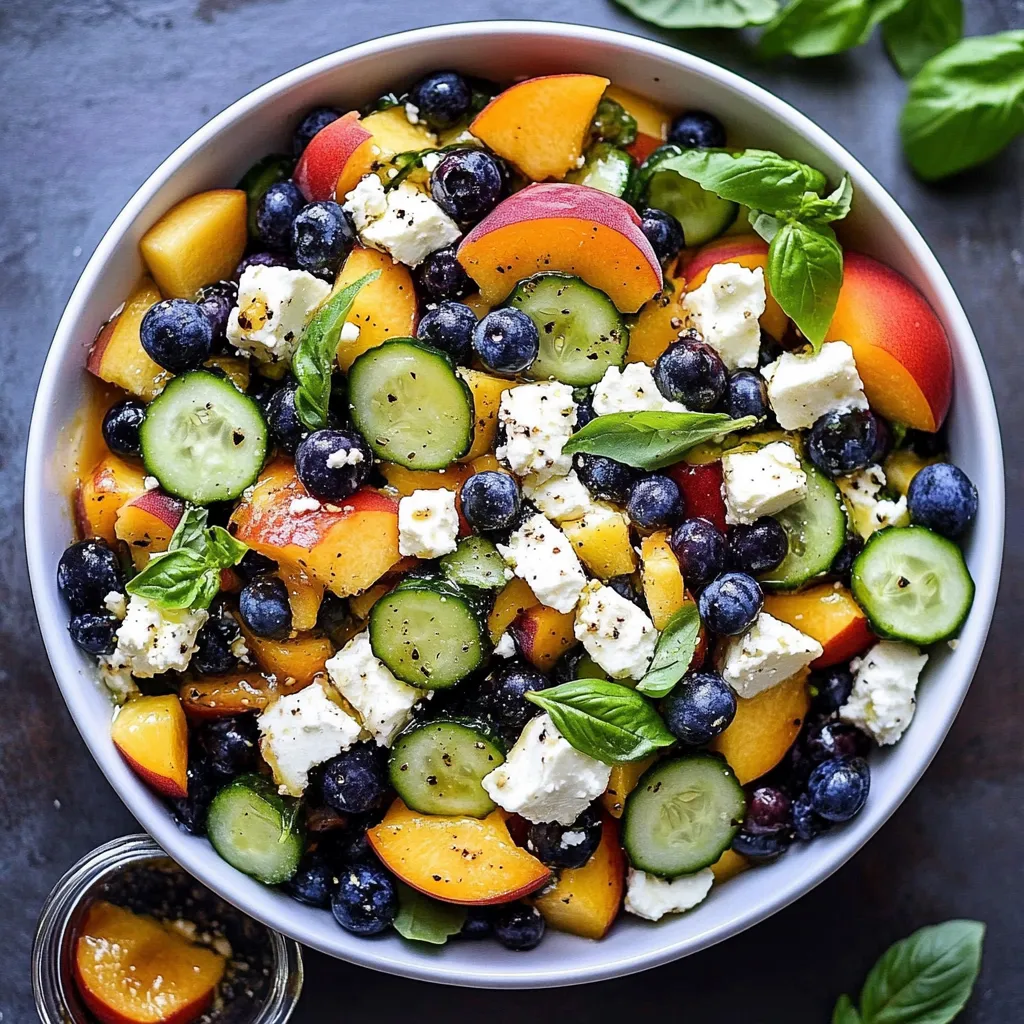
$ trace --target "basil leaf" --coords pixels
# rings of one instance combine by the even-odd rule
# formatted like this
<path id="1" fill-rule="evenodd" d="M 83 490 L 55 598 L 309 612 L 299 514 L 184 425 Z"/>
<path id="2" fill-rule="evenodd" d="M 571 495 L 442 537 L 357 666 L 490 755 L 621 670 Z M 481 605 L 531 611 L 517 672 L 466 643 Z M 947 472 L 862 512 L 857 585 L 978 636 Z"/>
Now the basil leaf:
<path id="1" fill-rule="evenodd" d="M 778 9 L 777 0 L 615 0 L 637 17 L 650 23 L 666 28 L 677 29 L 700 28 L 738 28 L 765 23 L 773 17 Z"/>
<path id="2" fill-rule="evenodd" d="M 748 219 L 755 232 L 765 241 L 770 243 L 782 225 L 782 221 L 772 215 L 756 209 L 751 209 L 748 215 Z"/>
<path id="3" fill-rule="evenodd" d="M 852 204 L 853 192 L 852 181 L 847 173 L 835 190 L 825 198 L 809 192 L 805 194 L 796 213 L 796 219 L 806 223 L 821 224 L 842 219 L 848 215 Z"/>
<path id="4" fill-rule="evenodd" d="M 202 556 L 189 549 L 179 549 L 172 552 L 163 553 L 149 562 L 126 586 L 127 593 L 150 600 L 167 609 L 186 608 L 191 607 L 203 591 L 203 579 L 206 563 Z"/>
<path id="5" fill-rule="evenodd" d="M 826 225 L 810 225 L 791 220 L 781 228 L 770 243 L 767 266 L 768 287 L 770 292 L 816 350 L 819 349 L 833 317 L 843 276 L 843 254 L 832 229 Z"/>
<path id="6" fill-rule="evenodd" d="M 526 698 L 546 711 L 563 737 L 576 749 L 607 764 L 641 760 L 660 748 L 670 746 L 675 740 L 652 705 L 645 698 L 629 687 L 605 680 L 581 679 L 542 690 L 526 692 Z"/>
<path id="7" fill-rule="evenodd" d="M 860 1013 L 864 1024 L 945 1024 L 955 1018 L 968 1000 L 979 971 L 984 931 L 983 923 L 969 920 L 952 920 L 938 925 L 923 928 L 893 946 L 882 956 L 869 973 L 860 996 Z"/>
<path id="8" fill-rule="evenodd" d="M 467 914 L 465 907 L 434 900 L 404 884 L 397 882 L 399 909 L 393 923 L 395 930 L 406 939 L 438 945 L 444 945 L 450 936 L 458 934 L 464 924 Z"/>
<path id="9" fill-rule="evenodd" d="M 964 39 L 928 61 L 910 83 L 908 98 L 901 117 L 900 129 L 905 155 L 918 176 L 931 182 L 991 159 L 1024 129 L 1024 29 Z"/>
<path id="10" fill-rule="evenodd" d="M 292 361 L 292 370 L 299 384 L 294 400 L 296 411 L 302 423 L 311 431 L 326 427 L 331 388 L 331 375 L 342 328 L 360 289 L 380 277 L 380 270 L 375 270 L 347 286 L 328 299 L 314 315 L 306 326 Z"/>
<path id="11" fill-rule="evenodd" d="M 208 608 L 220 591 L 221 587 L 220 570 L 212 571 L 208 569 L 201 576 L 196 591 L 195 596 L 188 606 L 192 610 Z"/>
<path id="12" fill-rule="evenodd" d="M 762 56 L 771 57 L 790 54 L 800 57 L 815 57 L 835 54 L 865 43 L 876 25 L 902 7 L 908 0 L 792 0 L 767 27 L 758 45 Z"/>
<path id="13" fill-rule="evenodd" d="M 757 421 L 752 416 L 735 420 L 722 413 L 689 413 L 644 411 L 617 413 L 597 417 L 570 437 L 563 450 L 567 455 L 580 452 L 608 457 L 636 468 L 651 470 L 674 464 L 688 450 L 705 441 L 754 426 Z"/>
<path id="14" fill-rule="evenodd" d="M 191 549 L 202 555 L 205 545 L 204 537 L 207 526 L 208 516 L 207 510 L 200 506 L 186 505 L 185 511 L 174 530 L 168 544 L 167 552 L 182 549 Z"/>
<path id="15" fill-rule="evenodd" d="M 833 1011 L 831 1020 L 831 1024 L 861 1024 L 861 1018 L 858 1012 L 852 1003 L 849 996 L 844 994 L 838 1000 Z"/>
<path id="16" fill-rule="evenodd" d="M 882 24 L 883 39 L 891 60 L 904 78 L 912 78 L 929 59 L 951 46 L 961 38 L 963 33 L 963 11 L 962 0 L 908 0 L 901 9 L 888 17 Z"/>
<path id="17" fill-rule="evenodd" d="M 237 540 L 226 530 L 219 526 L 214 526 L 207 531 L 207 559 L 209 564 L 218 568 L 229 568 L 239 563 L 248 550 L 248 546 Z"/>
<path id="18" fill-rule="evenodd" d="M 660 635 L 649 670 L 637 686 L 637 691 L 653 698 L 665 697 L 686 673 L 692 661 L 699 637 L 700 621 L 697 605 L 688 603 L 673 615 Z"/>

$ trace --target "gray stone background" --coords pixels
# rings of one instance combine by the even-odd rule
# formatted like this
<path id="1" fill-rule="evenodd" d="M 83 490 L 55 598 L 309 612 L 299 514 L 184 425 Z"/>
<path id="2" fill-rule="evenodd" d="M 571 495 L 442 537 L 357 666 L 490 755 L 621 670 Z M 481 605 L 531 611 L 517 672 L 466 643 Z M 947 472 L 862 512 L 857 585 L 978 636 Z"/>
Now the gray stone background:
<path id="1" fill-rule="evenodd" d="M 901 160 L 895 126 L 905 90 L 876 40 L 840 58 L 760 64 L 739 33 L 701 32 L 660 37 L 742 73 L 799 107 L 848 147 L 901 203 L 936 252 L 967 309 L 987 361 L 1002 419 L 1009 486 L 1007 545 L 1000 604 L 982 666 L 951 734 L 921 784 L 869 846 L 820 888 L 769 921 L 714 949 L 647 974 L 584 988 L 541 993 L 495 993 L 448 989 L 396 979 L 309 954 L 307 985 L 296 1021 L 462 1019 L 505 1022 L 628 1019 L 713 1020 L 720 1024 L 799 1024 L 828 1021 L 836 995 L 855 988 L 884 946 L 924 924 L 962 915 L 983 919 L 989 926 L 982 977 L 963 1021 L 1008 1024 L 1024 1020 L 1024 973 L 1021 969 L 1023 861 L 1021 694 L 1022 457 L 1020 396 L 1024 391 L 1021 333 L 1024 328 L 1024 149 L 1020 141 L 993 164 L 937 187 L 917 184 Z M 22 466 L 33 390 L 59 314 L 90 252 L 124 203 L 163 158 L 208 118 L 255 86 L 318 55 L 385 33 L 446 21 L 525 17 L 607 26 L 638 34 L 659 35 L 606 0 L 466 0 L 440 5 L 394 0 L 2 0 L 0 6 L 0 443 L 0 1023 L 34 1021 L 28 970 L 29 944 L 41 902 L 58 876 L 86 850 L 137 827 L 88 756 L 58 694 L 39 640 L 24 567 L 21 518 Z M 1022 0 L 967 0 L 968 33 L 980 34 L 1024 26 Z"/>

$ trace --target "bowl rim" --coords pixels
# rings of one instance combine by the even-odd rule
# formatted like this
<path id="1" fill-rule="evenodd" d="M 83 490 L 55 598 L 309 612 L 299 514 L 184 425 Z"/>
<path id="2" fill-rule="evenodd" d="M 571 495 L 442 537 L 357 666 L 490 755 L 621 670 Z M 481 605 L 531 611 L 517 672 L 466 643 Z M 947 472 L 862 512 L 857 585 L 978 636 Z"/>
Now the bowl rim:
<path id="1" fill-rule="evenodd" d="M 1000 574 L 1005 514 L 1005 489 L 999 427 L 993 396 L 981 352 L 960 302 L 939 263 L 911 221 L 885 189 L 843 146 L 796 108 L 739 75 L 679 48 L 617 30 L 545 21 L 499 20 L 479 22 L 455 22 L 380 36 L 314 59 L 248 92 L 205 123 L 161 162 L 131 197 L 100 240 L 82 272 L 55 330 L 35 395 L 26 454 L 24 527 L 31 591 L 46 652 L 65 703 L 92 756 L 125 805 L 168 854 L 215 892 L 272 928 L 325 953 L 359 965 L 417 980 L 493 988 L 537 988 L 569 985 L 611 979 L 667 963 L 736 935 L 779 911 L 818 885 L 853 856 L 895 811 L 923 775 L 950 728 L 977 668 L 994 612 Z M 227 127 L 255 106 L 316 76 L 357 60 L 416 45 L 495 36 L 598 44 L 667 61 L 742 97 L 783 123 L 849 172 L 906 246 L 941 299 L 955 347 L 978 408 L 987 505 L 996 528 L 974 539 L 981 571 L 970 622 L 970 636 L 958 646 L 958 682 L 933 734 L 922 744 L 911 772 L 869 805 L 854 825 L 831 838 L 829 852 L 807 871 L 740 914 L 731 916 L 694 936 L 665 942 L 655 927 L 642 951 L 577 966 L 520 960 L 515 970 L 490 961 L 480 973 L 447 964 L 443 956 L 422 962 L 397 960 L 367 941 L 344 953 L 292 921 L 269 900 L 256 911 L 209 867 L 216 853 L 180 832 L 162 804 L 125 791 L 115 776 L 119 756 L 81 726 L 85 697 L 76 675 L 62 664 L 63 623 L 46 622 L 42 593 L 53 585 L 53 566 L 49 564 L 40 523 L 45 469 L 52 442 L 47 422 L 65 351 L 73 342 L 75 324 L 106 264 L 154 195 Z"/>

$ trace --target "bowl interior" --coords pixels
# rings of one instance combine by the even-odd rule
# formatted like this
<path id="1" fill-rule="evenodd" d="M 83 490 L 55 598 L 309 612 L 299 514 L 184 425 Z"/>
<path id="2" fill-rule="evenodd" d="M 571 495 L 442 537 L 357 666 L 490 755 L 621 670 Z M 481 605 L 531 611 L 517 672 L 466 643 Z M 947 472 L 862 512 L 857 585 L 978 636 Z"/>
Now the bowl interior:
<path id="1" fill-rule="evenodd" d="M 923 772 L 952 722 L 976 666 L 991 617 L 997 588 L 1003 524 L 1003 482 L 998 427 L 984 365 L 966 318 L 939 266 L 905 215 L 856 161 L 810 121 L 760 88 L 688 54 L 639 38 L 576 26 L 496 22 L 427 29 L 364 43 L 291 72 L 245 97 L 207 124 L 160 167 L 124 209 L 93 255 L 62 318 L 42 376 L 32 423 L 26 475 L 25 521 L 30 570 L 39 620 L 54 672 L 76 723 L 102 770 L 140 822 L 180 864 L 245 911 L 305 944 L 356 963 L 420 979 L 494 988 L 569 984 L 612 977 L 673 960 L 728 937 L 769 915 L 817 884 L 856 851 L 895 809 Z M 449 66 L 498 80 L 552 72 L 595 72 L 677 110 L 693 107 L 712 109 L 743 142 L 805 160 L 837 179 L 846 170 L 853 178 L 857 200 L 842 233 L 846 247 L 864 250 L 908 275 L 932 303 L 952 340 L 957 379 L 949 432 L 953 456 L 978 485 L 983 502 L 965 553 L 979 592 L 956 651 L 941 644 L 927 667 L 914 724 L 898 746 L 873 757 L 872 795 L 864 812 L 849 826 L 808 846 L 796 846 L 779 862 L 716 887 L 698 910 L 651 925 L 626 918 L 600 943 L 550 933 L 537 955 L 510 954 L 493 944 L 451 943 L 441 951 L 392 936 L 367 942 L 338 929 L 327 913 L 305 907 L 247 878 L 218 858 L 206 841 L 181 834 L 162 805 L 123 763 L 109 740 L 110 705 L 89 662 L 68 639 L 65 612 L 54 585 L 54 567 L 73 533 L 69 496 L 74 477 L 74 441 L 89 390 L 84 358 L 94 336 L 143 271 L 137 244 L 142 234 L 170 205 L 198 190 L 232 185 L 255 159 L 285 146 L 300 113 L 318 103 L 354 108 L 435 68 Z"/>

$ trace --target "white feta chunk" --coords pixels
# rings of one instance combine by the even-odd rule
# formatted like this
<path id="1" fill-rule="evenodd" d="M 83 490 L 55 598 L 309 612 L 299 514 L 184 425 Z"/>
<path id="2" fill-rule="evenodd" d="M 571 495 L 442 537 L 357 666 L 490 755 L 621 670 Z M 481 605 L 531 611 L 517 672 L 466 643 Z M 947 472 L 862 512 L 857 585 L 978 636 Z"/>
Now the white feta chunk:
<path id="1" fill-rule="evenodd" d="M 418 106 L 411 102 L 406 102 L 404 108 L 407 121 L 412 125 L 416 125 L 420 123 L 419 110 Z"/>
<path id="2" fill-rule="evenodd" d="M 482 786 L 494 802 L 508 812 L 518 814 L 534 823 L 551 822 L 569 825 L 608 787 L 610 767 L 574 749 L 557 730 L 549 715 L 544 713 L 530 721 L 509 753 L 505 762 L 482 779 Z"/>
<path id="3" fill-rule="evenodd" d="M 497 544 L 499 552 L 517 575 L 528 583 L 539 602 L 566 614 L 573 609 L 586 583 L 586 578 L 580 562 L 570 542 L 560 530 L 540 514 L 535 514 L 511 535 L 508 545 Z"/>
<path id="4" fill-rule="evenodd" d="M 602 378 L 595 386 L 592 399 L 593 410 L 598 416 L 621 412 L 658 411 L 687 412 L 685 405 L 665 398 L 657 387 L 651 368 L 643 363 L 637 362 L 628 364 L 622 368 L 614 366 L 609 367 Z"/>
<path id="5" fill-rule="evenodd" d="M 822 655 L 823 649 L 818 641 L 768 614 L 762 611 L 751 627 L 742 635 L 728 638 L 719 653 L 719 670 L 724 679 L 740 697 L 749 698 L 790 678 Z"/>
<path id="6" fill-rule="evenodd" d="M 575 617 L 574 633 L 592 659 L 614 679 L 634 678 L 639 680 L 647 672 L 657 643 L 658 633 L 648 615 L 635 604 L 620 595 L 610 587 L 593 580 L 584 589 Z"/>
<path id="7" fill-rule="evenodd" d="M 160 485 L 159 481 L 156 477 L 149 475 L 144 477 L 143 485 L 146 491 L 150 491 L 159 489 Z"/>
<path id="8" fill-rule="evenodd" d="M 339 337 L 339 341 L 343 343 L 349 343 L 357 341 L 360 336 L 361 329 L 357 324 L 347 321 L 341 327 Z"/>
<path id="9" fill-rule="evenodd" d="M 134 695 L 140 691 L 127 664 L 126 658 L 116 649 L 110 656 L 99 656 L 100 677 L 103 684 L 116 704 L 121 705 Z"/>
<path id="10" fill-rule="evenodd" d="M 142 678 L 149 678 L 171 671 L 185 671 L 196 648 L 196 636 L 209 617 L 205 609 L 196 610 L 182 609 L 169 610 L 134 594 L 128 602 L 125 617 L 116 634 L 117 644 L 115 654 L 118 658 L 117 668 L 128 668 L 133 675 Z"/>
<path id="11" fill-rule="evenodd" d="M 289 513 L 294 516 L 309 512 L 314 512 L 320 509 L 321 505 L 320 501 L 310 496 L 299 496 L 301 497 L 292 498 L 289 504 Z"/>
<path id="12" fill-rule="evenodd" d="M 400 498 L 398 515 L 399 537 L 399 550 L 402 555 L 430 559 L 449 553 L 456 549 L 459 526 L 455 492 L 444 488 L 416 490 L 410 495 Z"/>
<path id="13" fill-rule="evenodd" d="M 340 449 L 331 453 L 326 460 L 326 464 L 328 468 L 333 469 L 358 465 L 364 461 L 364 456 L 362 451 L 358 447 L 354 447 L 347 449 Z"/>
<path id="14" fill-rule="evenodd" d="M 125 594 L 117 591 L 110 591 L 103 597 L 103 603 L 110 614 L 123 621 L 126 616 L 127 608 L 127 599 Z"/>
<path id="15" fill-rule="evenodd" d="M 627 888 L 624 905 L 626 912 L 650 921 L 657 921 L 667 914 L 684 912 L 702 902 L 712 887 L 714 875 L 709 867 L 692 874 L 668 880 L 631 867 L 627 875 Z"/>
<path id="16" fill-rule="evenodd" d="M 722 459 L 723 482 L 722 493 L 726 509 L 726 521 L 730 524 L 750 524 L 763 516 L 773 515 L 804 498 L 807 492 L 807 476 L 793 447 L 785 441 L 775 441 L 753 451 L 726 452 Z"/>
<path id="17" fill-rule="evenodd" d="M 571 470 L 566 476 L 554 477 L 539 481 L 533 475 L 522 480 L 522 492 L 524 497 L 534 505 L 549 519 L 556 523 L 560 523 L 579 519 L 583 517 L 595 507 L 589 491 L 580 480 L 575 470 Z"/>
<path id="18" fill-rule="evenodd" d="M 916 706 L 916 690 L 920 674 L 929 657 L 913 645 L 900 641 L 880 641 L 861 658 L 853 660 L 850 667 L 854 674 L 854 686 L 849 698 L 839 711 L 840 718 L 862 729 L 882 745 L 891 745 L 898 741 L 912 720 Z"/>
<path id="19" fill-rule="evenodd" d="M 728 370 L 757 367 L 760 347 L 760 317 L 766 306 L 766 293 L 762 268 L 748 269 L 734 263 L 718 263 L 711 267 L 703 284 L 686 295 L 683 300 L 688 325 L 698 331 L 706 342 L 717 351 Z"/>
<path id="20" fill-rule="evenodd" d="M 769 403 L 783 430 L 809 429 L 819 417 L 832 410 L 867 410 L 868 404 L 851 348 L 844 340 L 824 343 L 817 353 L 799 354 L 788 352 L 761 370 L 767 384 Z"/>
<path id="21" fill-rule="evenodd" d="M 407 183 L 402 183 L 386 194 L 386 211 L 357 231 L 363 244 L 387 253 L 397 262 L 412 267 L 419 265 L 429 254 L 456 241 L 461 235 L 460 228 L 429 196 Z"/>
<path id="22" fill-rule="evenodd" d="M 387 211 L 387 193 L 379 177 L 372 173 L 364 176 L 357 184 L 354 189 L 346 194 L 343 208 L 352 218 L 356 231 L 360 234 L 374 221 L 384 216 Z"/>
<path id="23" fill-rule="evenodd" d="M 429 174 L 433 173 L 444 157 L 444 153 L 437 151 L 432 151 L 424 154 L 421 161 L 422 168 Z"/>
<path id="24" fill-rule="evenodd" d="M 494 655 L 507 659 L 516 656 L 516 648 L 514 639 L 508 631 L 504 631 L 501 635 L 494 648 Z"/>
<path id="25" fill-rule="evenodd" d="M 836 483 L 846 503 L 852 526 L 859 536 L 866 539 L 879 530 L 889 526 L 908 526 L 910 519 L 906 495 L 894 500 L 880 496 L 887 483 L 883 468 L 876 463 L 857 472 L 836 478 Z"/>
<path id="26" fill-rule="evenodd" d="M 503 391 L 499 404 L 498 419 L 505 432 L 505 443 L 496 448 L 495 455 L 507 463 L 515 474 L 521 477 L 531 476 L 537 484 L 553 477 L 565 477 L 571 469 L 571 458 L 561 452 L 572 433 L 577 413 L 572 389 L 568 384 L 552 381 L 523 385 Z"/>

